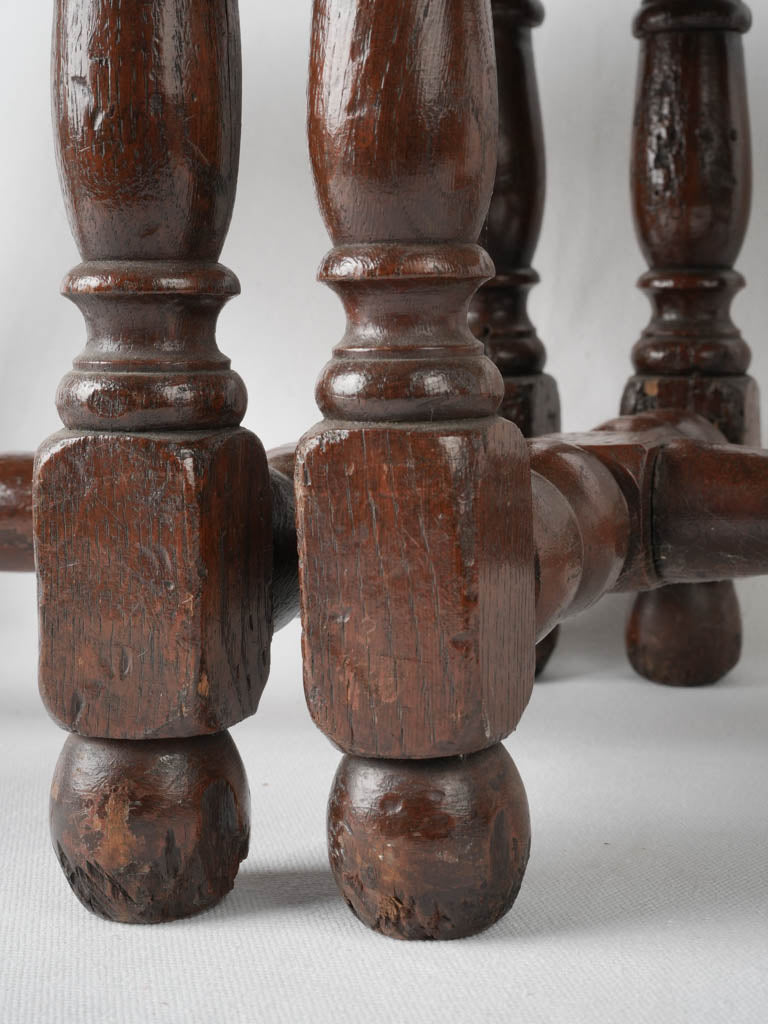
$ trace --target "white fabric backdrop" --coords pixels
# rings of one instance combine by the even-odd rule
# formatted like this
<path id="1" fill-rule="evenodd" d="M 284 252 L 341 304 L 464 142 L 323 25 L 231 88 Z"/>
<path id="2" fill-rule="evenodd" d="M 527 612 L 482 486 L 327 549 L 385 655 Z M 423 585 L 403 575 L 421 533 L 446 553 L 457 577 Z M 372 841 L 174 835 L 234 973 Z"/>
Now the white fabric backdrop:
<path id="1" fill-rule="evenodd" d="M 567 628 L 557 657 L 510 746 L 528 789 L 535 831 L 532 862 L 519 901 L 509 918 L 483 937 L 455 944 L 404 946 L 366 933 L 338 899 L 324 861 L 324 804 L 338 755 L 309 722 L 302 701 L 297 630 L 289 629 L 276 640 L 273 676 L 258 717 L 233 731 L 250 776 L 254 814 L 252 855 L 223 906 L 196 920 L 147 930 L 108 925 L 89 916 L 70 895 L 47 840 L 46 805 L 50 775 L 64 739 L 40 708 L 35 688 L 34 586 L 32 578 L 0 578 L 0 1020 L 9 1024 L 144 1024 L 335 1021 L 518 1021 L 523 1024 L 764 1023 L 768 1002 L 768 748 L 765 744 L 768 583 L 745 583 L 746 651 L 742 666 L 720 687 L 698 692 L 671 692 L 636 679 L 622 655 L 624 600 L 612 600 Z M 548 21 L 536 36 L 550 167 L 548 211 L 536 264 L 544 278 L 531 303 L 561 388 L 567 429 L 584 429 L 614 414 L 628 369 L 628 351 L 648 317 L 646 303 L 632 286 L 644 266 L 632 233 L 626 181 L 637 47 L 628 30 L 636 0 L 548 0 Z M 250 385 L 248 422 L 269 445 L 297 437 L 315 419 L 313 378 L 343 328 L 338 301 L 313 281 L 327 242 L 312 196 L 303 131 L 309 0 L 282 4 L 244 3 L 245 115 L 241 184 L 232 232 L 223 259 L 241 276 L 244 292 L 221 317 L 220 343 Z M 48 112 L 49 2 L 0 0 L 0 115 L 6 147 L 0 170 L 6 243 L 0 254 L 4 296 L 0 351 L 0 450 L 31 449 L 58 426 L 53 400 L 56 384 L 83 340 L 82 320 L 57 294 L 59 279 L 77 260 L 58 195 Z M 746 40 L 755 133 L 755 212 L 739 267 L 752 281 L 735 313 L 755 351 L 754 374 L 768 383 L 765 270 L 768 256 L 768 17 L 755 3 L 756 26 Z"/>

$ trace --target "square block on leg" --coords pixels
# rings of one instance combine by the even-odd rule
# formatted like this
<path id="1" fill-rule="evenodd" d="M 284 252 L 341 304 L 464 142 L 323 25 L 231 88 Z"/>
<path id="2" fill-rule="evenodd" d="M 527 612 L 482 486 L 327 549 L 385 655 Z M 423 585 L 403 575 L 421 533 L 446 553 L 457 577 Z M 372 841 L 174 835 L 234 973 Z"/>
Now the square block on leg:
<path id="1" fill-rule="evenodd" d="M 515 425 L 498 418 L 445 424 L 399 425 L 323 424 L 304 438 L 297 451 L 296 484 L 306 695 L 314 722 L 346 753 L 383 758 L 429 758 L 466 754 L 492 746 L 514 730 L 529 699 L 534 679 L 534 567 L 530 474 L 527 447 Z"/>
<path id="2" fill-rule="evenodd" d="M 34 512 L 40 622 L 39 690 L 50 713 L 64 728 L 91 737 L 138 740 L 217 733 L 255 713 L 268 674 L 271 631 L 271 517 L 268 467 L 260 442 L 247 430 L 228 430 L 214 433 L 160 435 L 62 432 L 49 439 L 38 453 L 35 469 Z"/>

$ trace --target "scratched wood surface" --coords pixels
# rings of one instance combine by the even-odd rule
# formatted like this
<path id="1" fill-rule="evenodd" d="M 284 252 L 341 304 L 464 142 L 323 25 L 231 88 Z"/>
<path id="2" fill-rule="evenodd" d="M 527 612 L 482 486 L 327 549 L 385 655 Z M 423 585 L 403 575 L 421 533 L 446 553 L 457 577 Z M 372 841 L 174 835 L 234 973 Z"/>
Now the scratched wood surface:
<path id="1" fill-rule="evenodd" d="M 645 0 L 635 22 L 635 32 L 640 40 L 640 67 L 633 137 L 632 176 L 633 205 L 638 238 L 650 269 L 639 281 L 652 306 L 652 318 L 632 352 L 636 375 L 628 382 L 621 406 L 625 414 L 675 407 L 695 412 L 711 420 L 732 443 L 760 444 L 759 394 L 754 380 L 747 373 L 752 353 L 730 315 L 732 300 L 746 282 L 734 268 L 748 227 L 752 190 L 751 140 L 742 37 L 752 24 L 749 9 L 741 0 Z M 700 595 L 691 587 L 639 595 L 627 629 L 628 656 L 636 670 L 650 679 L 672 685 L 694 685 L 715 682 L 737 664 L 741 645 L 741 621 L 733 585 L 723 580 Z M 703 633 L 720 638 L 719 642 L 689 644 L 688 638 Z"/>
<path id="2" fill-rule="evenodd" d="M 265 683 L 271 623 L 263 577 L 271 562 L 269 479 L 252 435 L 247 430 L 196 435 L 59 434 L 37 454 L 35 503 L 41 640 L 39 683 L 46 707 L 61 726 L 85 735 L 117 739 L 176 737 L 221 731 L 255 712 Z"/>
<path id="3" fill-rule="evenodd" d="M 294 473 L 295 445 L 288 445 L 267 452 L 270 479 L 272 539 L 271 608 L 272 627 L 274 631 L 280 630 L 299 615 L 298 566 L 293 477 Z M 35 572 L 33 535 L 32 490 L 34 455 L 30 453 L 0 456 L 0 572 Z M 254 522 L 258 523 L 264 512 L 262 505 L 258 503 L 254 509 Z"/>
<path id="4" fill-rule="evenodd" d="M 306 697 L 314 721 L 345 752 L 380 757 L 428 758 L 470 753 L 496 743 L 515 728 L 530 697 L 533 653 L 531 647 L 533 545 L 529 469 L 524 441 L 512 425 L 490 417 L 484 426 L 474 422 L 443 428 L 331 429 L 327 424 L 303 441 L 297 461 L 298 497 L 301 508 L 299 542 L 304 622 L 303 645 Z"/>
<path id="5" fill-rule="evenodd" d="M 327 735 L 349 755 L 332 789 L 328 842 L 335 874 L 345 901 L 366 924 L 397 938 L 449 938 L 485 929 L 511 906 L 526 863 L 504 857 L 502 838 L 527 835 L 527 811 L 509 788 L 490 795 L 496 775 L 474 776 L 469 754 L 487 747 L 490 760 L 504 757 L 497 742 L 515 727 L 532 690 L 534 671 L 534 563 L 528 454 L 518 429 L 496 415 L 504 394 L 503 378 L 468 328 L 468 307 L 479 285 L 494 275 L 493 263 L 477 244 L 493 193 L 498 143 L 498 94 L 490 4 L 482 0 L 396 0 L 387 4 L 315 0 L 310 66 L 309 125 L 311 155 L 319 203 L 334 246 L 319 275 L 341 297 L 347 317 L 347 332 L 320 376 L 316 394 L 325 419 L 298 444 L 295 473 L 306 694 L 312 715 Z M 442 755 L 455 755 L 446 771 L 458 791 L 479 790 L 473 798 L 454 806 L 446 796 L 443 835 L 423 835 L 414 847 L 426 805 L 420 798 L 402 803 L 399 794 L 424 792 Z M 459 896 L 459 875 L 440 865 L 464 859 L 466 889 Z M 395 815 L 399 830 L 383 838 Z"/>
<path id="6" fill-rule="evenodd" d="M 50 826 L 57 858 L 76 896 L 88 909 L 106 919 L 126 923 L 155 923 L 185 917 L 214 905 L 231 889 L 240 861 L 247 857 L 250 832 L 250 798 L 244 767 L 230 735 L 224 734 L 187 740 L 142 743 L 85 739 L 72 734 L 66 742 L 55 771 L 50 800 Z"/>
<path id="7" fill-rule="evenodd" d="M 56 0 L 52 89 L 58 166 L 67 211 L 83 262 L 66 276 L 62 290 L 85 316 L 87 343 L 59 387 L 56 404 L 66 429 L 43 444 L 36 459 L 33 506 L 39 595 L 41 693 L 58 723 L 79 733 L 68 740 L 52 794 L 52 837 L 66 876 L 81 901 L 106 918 L 137 921 L 171 920 L 209 907 L 230 889 L 247 846 L 247 785 L 233 743 L 222 730 L 254 712 L 267 677 L 272 623 L 271 487 L 265 452 L 253 434 L 238 428 L 248 402 L 245 387 L 216 343 L 216 325 L 221 308 L 240 291 L 236 276 L 218 262 L 232 213 L 238 172 L 241 96 L 240 42 L 236 0 L 122 0 Z"/>

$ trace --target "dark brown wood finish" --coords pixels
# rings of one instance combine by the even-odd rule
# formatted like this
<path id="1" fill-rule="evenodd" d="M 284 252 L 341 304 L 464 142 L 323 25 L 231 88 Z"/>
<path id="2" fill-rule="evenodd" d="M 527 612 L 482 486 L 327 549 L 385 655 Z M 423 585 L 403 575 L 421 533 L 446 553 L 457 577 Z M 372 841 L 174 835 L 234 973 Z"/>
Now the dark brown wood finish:
<path id="1" fill-rule="evenodd" d="M 239 283 L 218 261 L 234 202 L 239 145 L 240 59 L 236 0 L 56 1 L 53 90 L 60 172 L 72 228 L 85 261 L 65 278 L 64 293 L 84 312 L 88 341 L 57 394 L 64 428 L 31 456 L 0 456 L 0 569 L 38 569 L 41 631 L 40 685 L 47 708 L 71 734 L 57 766 L 51 794 L 51 832 L 58 859 L 79 900 L 110 921 L 147 923 L 187 916 L 211 907 L 231 889 L 250 837 L 246 773 L 226 728 L 255 711 L 267 676 L 271 634 L 294 615 L 301 590 L 305 690 L 312 718 L 344 753 L 328 807 L 328 853 L 340 890 L 360 920 L 386 935 L 408 939 L 454 939 L 486 929 L 510 909 L 520 887 L 530 851 L 530 821 L 523 783 L 501 741 L 516 728 L 532 691 L 535 638 L 551 646 L 556 625 L 613 590 L 642 591 L 627 632 L 633 663 L 645 676 L 678 686 L 713 682 L 738 659 L 742 633 L 732 578 L 768 572 L 768 453 L 739 446 L 758 437 L 756 384 L 746 375 L 750 352 L 730 318 L 730 300 L 743 282 L 733 269 L 746 229 L 750 196 L 749 132 L 741 42 L 750 14 L 739 0 L 645 0 L 636 27 L 643 44 L 633 169 L 638 231 L 651 271 L 642 279 L 655 313 L 634 354 L 637 373 L 624 396 L 628 414 L 587 434 L 521 438 L 556 426 L 556 388 L 542 372 L 544 351 L 525 310 L 544 197 L 543 147 L 530 33 L 543 16 L 538 0 L 314 0 L 309 119 L 310 147 L 320 204 L 334 244 L 319 273 L 345 304 L 348 330 L 317 383 L 322 419 L 299 443 L 265 455 L 256 437 L 239 426 L 247 400 L 244 386 L 216 345 L 216 317 Z M 484 222 L 492 257 L 476 244 Z"/>
<path id="2" fill-rule="evenodd" d="M 8 454 L 0 457 L 0 571 L 17 572 L 34 572 L 33 530 L 32 525 L 32 476 L 33 460 L 30 454 Z"/>
<path id="3" fill-rule="evenodd" d="M 501 376 L 467 328 L 468 305 L 475 291 L 495 270 L 486 253 L 476 245 L 492 194 L 497 152 L 497 90 L 490 5 L 483 0 L 407 0 L 388 4 L 315 0 L 311 55 L 309 114 L 310 149 L 321 209 L 335 246 L 322 265 L 321 277 L 339 293 L 347 312 L 347 333 L 320 377 L 316 396 L 326 419 L 303 439 L 296 454 L 296 479 L 305 687 L 310 712 L 327 735 L 349 755 L 404 761 L 397 769 L 383 766 L 373 807 L 346 801 L 340 790 L 358 771 L 358 762 L 348 760 L 333 788 L 330 841 L 335 874 L 349 903 L 368 923 L 404 938 L 424 936 L 406 914 L 385 917 L 356 904 L 355 881 L 375 874 L 389 778 L 419 791 L 435 758 L 455 757 L 449 772 L 456 786 L 473 787 L 471 766 L 461 756 L 493 747 L 514 729 L 533 689 L 534 569 L 528 454 L 517 427 L 495 415 L 504 393 Z M 452 821 L 440 836 L 423 836 L 421 860 L 381 874 L 376 903 L 401 901 L 420 921 L 442 858 L 466 859 L 463 898 L 433 908 L 432 938 L 472 933 L 492 924 L 507 907 L 523 873 L 521 860 L 489 858 L 488 842 L 467 847 L 466 836 L 493 803 L 493 819 L 509 822 L 509 834 L 524 834 L 517 789 L 450 805 Z M 424 802 L 416 800 L 400 814 L 403 833 L 417 832 Z M 353 846 L 337 842 L 345 827 L 357 835 Z"/>
<path id="4" fill-rule="evenodd" d="M 289 445 L 267 452 L 271 498 L 272 540 L 272 568 L 271 591 L 272 625 L 276 632 L 299 615 L 298 562 L 295 521 L 294 476 L 295 445 Z M 32 490 L 34 454 L 0 455 L 0 572 L 35 572 L 33 535 Z M 255 526 L 258 530 L 262 506 L 255 507 Z"/>
<path id="5" fill-rule="evenodd" d="M 40 615 L 40 691 L 50 712 L 63 726 L 100 742 L 70 739 L 54 784 L 52 830 L 62 863 L 78 896 L 104 916 L 133 921 L 165 920 L 202 910 L 228 891 L 247 845 L 247 791 L 241 765 L 222 729 L 255 712 L 268 672 L 271 631 L 271 499 L 267 460 L 258 439 L 238 426 L 246 405 L 245 386 L 215 345 L 218 311 L 240 288 L 233 274 L 218 263 L 235 197 L 240 133 L 240 48 L 236 0 L 101 3 L 97 0 L 57 0 L 54 36 L 53 96 L 59 169 L 70 222 L 84 262 L 66 277 L 62 291 L 83 311 L 88 331 L 87 345 L 58 390 L 58 408 L 67 429 L 43 443 L 35 462 L 33 507 Z M 90 870 L 108 882 L 95 898 L 89 895 Z M 115 747 L 113 740 L 154 742 Z M 122 841 L 113 827 L 119 818 L 125 828 Z M 142 808 L 120 817 L 134 799 Z M 206 744 L 200 734 L 219 734 Z M 103 825 L 103 841 L 92 838 Z"/>
<path id="6" fill-rule="evenodd" d="M 560 431 L 560 400 L 555 380 L 543 372 L 547 354 L 527 311 L 528 293 L 540 280 L 531 265 L 540 234 L 546 190 L 546 168 L 544 138 L 532 42 L 532 29 L 543 22 L 544 10 L 539 0 L 493 0 L 492 7 L 499 93 L 499 128 L 498 161 L 494 190 L 482 243 L 495 263 L 496 275 L 477 292 L 470 308 L 470 326 L 504 377 L 505 394 L 499 413 L 516 424 L 527 438 Z M 557 631 L 537 645 L 536 659 L 537 675 L 543 671 L 557 643 Z"/>
<path id="7" fill-rule="evenodd" d="M 655 470 L 654 545 L 660 575 L 671 582 L 700 580 L 709 581 L 768 573 L 768 455 L 767 451 L 721 445 L 692 445 L 677 442 L 666 446 L 659 459 Z"/>
<path id="8" fill-rule="evenodd" d="M 125 923 L 151 924 L 188 916 L 210 908 L 232 889 L 240 862 L 247 856 L 250 830 L 250 798 L 245 772 L 235 745 L 227 732 L 213 736 L 175 741 L 129 742 L 91 739 L 73 735 L 68 738 L 55 771 L 50 802 L 51 835 L 60 864 L 75 894 L 88 909 L 107 919 Z"/>
<path id="9" fill-rule="evenodd" d="M 739 0 L 645 0 L 634 25 L 641 52 L 633 147 L 632 180 L 635 220 L 640 243 L 651 270 L 639 282 L 654 307 L 652 319 L 632 353 L 637 374 L 628 384 L 621 407 L 624 413 L 666 408 L 684 408 L 711 419 L 732 443 L 758 444 L 760 434 L 758 388 L 747 374 L 751 352 L 730 317 L 730 305 L 745 279 L 733 269 L 745 236 L 751 203 L 751 141 L 742 40 L 751 23 L 749 9 Z M 626 632 L 630 661 L 641 674 L 664 684 L 690 685 L 715 681 L 736 665 L 741 647 L 738 605 L 732 585 L 722 581 L 699 598 L 691 586 L 665 593 L 639 594 Z M 696 645 L 691 640 L 702 631 L 711 631 L 712 643 Z M 700 619 L 704 609 L 710 612 L 705 624 Z"/>
<path id="10" fill-rule="evenodd" d="M 586 609 L 610 591 L 629 591 L 659 587 L 667 578 L 660 569 L 659 540 L 655 531 L 656 508 L 668 501 L 659 476 L 659 465 L 669 445 L 680 444 L 680 451 L 714 450 L 721 453 L 722 434 L 705 419 L 674 410 L 616 419 L 587 434 L 555 435 L 529 442 L 531 452 L 534 531 L 536 558 L 536 629 L 539 637 L 565 618 Z M 685 567 L 689 553 L 682 537 L 677 537 L 674 555 L 680 568 L 680 581 L 722 579 L 723 566 L 729 564 L 727 546 L 709 545 L 699 563 L 708 566 L 708 574 L 698 577 Z M 729 502 L 725 499 L 717 513 L 726 520 L 738 499 L 733 490 Z"/>
<path id="11" fill-rule="evenodd" d="M 337 773 L 328 810 L 329 851 L 332 870 L 349 906 L 366 925 L 385 935 L 402 939 L 454 939 L 474 934 L 498 920 L 510 909 L 520 889 L 530 853 L 530 823 L 526 793 L 514 763 L 504 747 L 500 744 L 470 757 L 418 762 L 377 760 L 345 756 Z"/>

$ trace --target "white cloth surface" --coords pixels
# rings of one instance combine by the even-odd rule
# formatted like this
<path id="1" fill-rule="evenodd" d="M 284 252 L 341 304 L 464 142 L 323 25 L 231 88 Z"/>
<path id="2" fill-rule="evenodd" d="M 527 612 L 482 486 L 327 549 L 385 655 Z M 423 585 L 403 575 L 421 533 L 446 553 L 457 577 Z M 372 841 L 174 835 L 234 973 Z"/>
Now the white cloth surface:
<path id="1" fill-rule="evenodd" d="M 0 688 L 0 1021 L 4 1024 L 253 1024 L 257 1022 L 422 1022 L 426 1024 L 513 1021 L 523 1024 L 748 1024 L 768 1021 L 768 693 L 763 668 L 768 647 L 762 606 L 747 602 L 747 650 L 741 667 L 717 687 L 694 691 L 671 691 L 636 678 L 623 662 L 623 599 L 610 601 L 565 628 L 559 649 L 515 736 L 507 742 L 528 790 L 534 833 L 532 858 L 519 900 L 506 920 L 480 937 L 452 943 L 404 944 L 370 933 L 353 918 L 336 891 L 325 860 L 324 818 L 326 797 L 339 755 L 310 723 L 301 693 L 298 630 L 292 627 L 276 639 L 272 676 L 258 716 L 232 731 L 248 771 L 253 801 L 251 855 L 242 868 L 233 892 L 218 908 L 193 920 L 157 927 L 117 926 L 88 915 L 68 889 L 48 841 L 46 811 L 49 781 L 64 738 L 40 709 L 32 677 L 4 679 Z M 34 643 L 34 637 L 0 634 L 4 646 Z"/>

